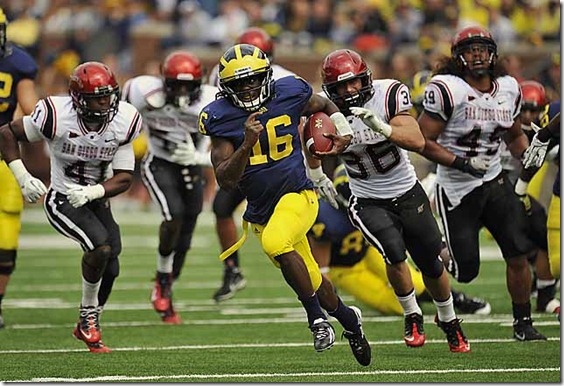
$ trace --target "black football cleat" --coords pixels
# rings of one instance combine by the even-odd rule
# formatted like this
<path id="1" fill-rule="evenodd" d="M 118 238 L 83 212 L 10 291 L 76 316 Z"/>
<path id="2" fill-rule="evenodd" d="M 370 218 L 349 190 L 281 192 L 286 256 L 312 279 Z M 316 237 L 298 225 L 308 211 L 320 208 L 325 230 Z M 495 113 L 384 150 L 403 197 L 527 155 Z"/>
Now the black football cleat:
<path id="1" fill-rule="evenodd" d="M 359 332 L 355 333 L 347 331 L 343 331 L 342 336 L 348 339 L 351 349 L 358 363 L 364 366 L 368 366 L 371 361 L 371 348 L 363 332 L 362 325 L 362 315 L 360 309 L 354 306 L 349 307 L 354 311 L 358 318 L 358 322 Z"/>
<path id="2" fill-rule="evenodd" d="M 236 267 L 226 267 L 224 271 L 223 282 L 221 287 L 217 290 L 213 296 L 213 299 L 217 302 L 225 301 L 234 297 L 237 291 L 241 290 L 245 288 L 247 283 L 240 270 Z"/>
<path id="3" fill-rule="evenodd" d="M 491 311 L 491 307 L 489 303 L 482 299 L 475 297 L 470 297 L 465 294 L 461 292 L 452 291 L 453 299 L 453 305 L 458 314 L 466 314 L 485 315 L 489 315 Z"/>
<path id="4" fill-rule="evenodd" d="M 541 334 L 533 327 L 531 317 L 515 319 L 513 323 L 514 334 L 514 338 L 519 341 L 527 341 L 544 340 L 548 340 L 545 336 Z"/>

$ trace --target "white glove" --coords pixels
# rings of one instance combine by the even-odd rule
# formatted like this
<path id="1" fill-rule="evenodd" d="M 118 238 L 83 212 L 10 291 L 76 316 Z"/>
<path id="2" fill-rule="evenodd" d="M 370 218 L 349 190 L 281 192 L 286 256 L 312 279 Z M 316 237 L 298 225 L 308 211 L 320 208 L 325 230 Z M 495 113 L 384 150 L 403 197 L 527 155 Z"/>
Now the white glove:
<path id="1" fill-rule="evenodd" d="M 356 116 L 362 119 L 363 123 L 370 127 L 374 131 L 381 134 L 387 138 L 391 136 L 392 131 L 392 127 L 386 123 L 370 110 L 365 108 L 357 107 L 350 107 L 350 111 Z"/>
<path id="2" fill-rule="evenodd" d="M 190 165 L 194 165 L 196 163 L 195 156 L 196 151 L 193 143 L 190 139 L 186 142 L 182 142 L 177 145 L 175 149 L 172 153 L 171 158 L 175 163 L 186 166 Z"/>
<path id="3" fill-rule="evenodd" d="M 549 143 L 551 141 L 543 142 L 539 140 L 537 134 L 535 134 L 529 146 L 524 153 L 522 162 L 525 169 L 532 167 L 541 167 L 544 161 Z"/>
<path id="4" fill-rule="evenodd" d="M 311 178 L 319 192 L 320 196 L 327 201 L 336 209 L 338 209 L 337 192 L 334 186 L 332 181 L 323 173 L 321 165 L 317 168 L 309 170 Z"/>
<path id="5" fill-rule="evenodd" d="M 37 201 L 41 196 L 47 192 L 47 188 L 42 181 L 34 177 L 28 172 L 23 163 L 20 159 L 16 159 L 8 164 L 18 183 L 24 197 L 28 202 L 33 203 Z"/>
<path id="6" fill-rule="evenodd" d="M 489 170 L 491 163 L 491 157 L 479 155 L 479 156 L 469 158 L 469 160 L 470 166 L 476 170 L 486 172 Z"/>
<path id="7" fill-rule="evenodd" d="M 66 184 L 65 185 L 68 189 L 66 193 L 69 203 L 75 208 L 81 207 L 87 203 L 97 199 L 101 198 L 105 195 L 105 191 L 104 187 L 100 184 L 86 186 Z"/>

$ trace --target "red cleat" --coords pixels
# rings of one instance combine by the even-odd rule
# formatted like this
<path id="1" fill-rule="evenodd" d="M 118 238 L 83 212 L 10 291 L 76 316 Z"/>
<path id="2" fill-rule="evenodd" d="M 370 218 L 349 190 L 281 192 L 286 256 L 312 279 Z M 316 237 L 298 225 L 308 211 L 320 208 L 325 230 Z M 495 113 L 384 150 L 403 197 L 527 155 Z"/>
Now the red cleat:
<path id="1" fill-rule="evenodd" d="M 78 322 L 73 331 L 73 336 L 77 339 L 83 341 L 87 346 L 90 352 L 97 353 L 108 353 L 112 351 L 109 348 L 105 346 L 101 339 L 101 332 L 99 324 L 99 318 L 100 308 L 96 307 L 80 307 L 80 317 Z"/>
<path id="2" fill-rule="evenodd" d="M 79 340 L 84 341 L 88 348 L 90 352 L 95 353 L 109 353 L 112 351 L 102 342 L 101 338 L 98 342 L 92 343 L 90 343 L 84 340 L 78 331 L 77 327 L 76 326 L 73 332 L 74 337 L 78 339 Z"/>
<path id="3" fill-rule="evenodd" d="M 75 328 L 75 335 L 78 339 L 82 340 L 87 343 L 95 343 L 101 340 L 101 336 L 99 324 L 99 316 L 96 307 L 81 307 L 79 320 Z"/>
<path id="4" fill-rule="evenodd" d="M 423 316 L 417 313 L 413 313 L 406 316 L 404 320 L 405 322 L 405 329 L 404 340 L 407 346 L 412 347 L 420 347 L 424 345 L 425 341 L 425 335 L 423 325 Z"/>
<path id="5" fill-rule="evenodd" d="M 171 273 L 163 273 L 157 272 L 155 283 L 151 296 L 151 300 L 154 308 L 156 312 L 162 313 L 167 311 L 171 307 L 172 289 L 171 291 L 172 282 Z"/>
<path id="6" fill-rule="evenodd" d="M 446 322 L 439 321 L 437 315 L 435 317 L 435 323 L 445 332 L 449 346 L 450 351 L 456 353 L 467 353 L 471 351 L 469 343 L 462 330 L 460 326 L 461 319 L 456 318 L 452 321 Z"/>
<path id="7" fill-rule="evenodd" d="M 164 323 L 171 324 L 181 324 L 182 322 L 180 317 L 176 311 L 174 309 L 171 302 L 170 308 L 163 313 L 161 315 L 162 320 Z"/>

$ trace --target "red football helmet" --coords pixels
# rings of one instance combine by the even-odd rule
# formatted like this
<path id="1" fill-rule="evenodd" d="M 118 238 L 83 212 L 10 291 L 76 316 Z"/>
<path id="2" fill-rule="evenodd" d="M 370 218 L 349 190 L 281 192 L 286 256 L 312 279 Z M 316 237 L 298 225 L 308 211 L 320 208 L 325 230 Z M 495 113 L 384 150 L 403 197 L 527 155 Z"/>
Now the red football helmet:
<path id="1" fill-rule="evenodd" d="M 200 97 L 203 72 L 201 61 L 196 56 L 189 52 L 185 51 L 176 51 L 171 53 L 165 58 L 161 68 L 161 73 L 164 79 L 167 101 L 179 107 L 184 107 L 194 102 Z"/>
<path id="2" fill-rule="evenodd" d="M 489 61 L 489 67 L 492 67 L 497 59 L 497 45 L 492 36 L 486 29 L 478 26 L 471 26 L 463 29 L 457 33 L 452 41 L 451 50 L 452 57 L 463 67 L 467 67 L 467 63 L 462 54 L 472 45 L 477 44 L 485 45 L 490 54 Z"/>
<path id="3" fill-rule="evenodd" d="M 545 89 L 543 85 L 536 81 L 528 80 L 520 83 L 522 94 L 522 98 L 521 105 L 523 110 L 540 111 L 548 102 L 546 95 Z"/>
<path id="4" fill-rule="evenodd" d="M 246 30 L 239 36 L 237 40 L 237 44 L 248 44 L 253 45 L 257 47 L 265 53 L 272 63 L 272 59 L 274 51 L 274 43 L 272 39 L 269 34 L 262 29 L 257 27 L 251 27 Z"/>
<path id="5" fill-rule="evenodd" d="M 360 107 L 373 96 L 374 92 L 372 84 L 372 74 L 363 58 L 357 52 L 347 49 L 339 49 L 329 54 L 323 61 L 321 73 L 322 77 L 322 88 L 326 94 L 342 111 L 354 106 Z M 337 91 L 337 86 L 356 78 L 360 79 L 362 83 L 362 87 L 358 92 L 339 95 Z"/>
<path id="6" fill-rule="evenodd" d="M 70 76 L 69 85 L 69 92 L 72 98 L 74 108 L 75 108 L 79 117 L 85 121 L 102 124 L 110 122 L 114 118 L 118 111 L 120 96 L 119 86 L 114 74 L 105 64 L 92 61 L 83 63 L 76 67 Z M 108 108 L 101 109 L 92 107 L 91 99 L 110 96 Z"/>

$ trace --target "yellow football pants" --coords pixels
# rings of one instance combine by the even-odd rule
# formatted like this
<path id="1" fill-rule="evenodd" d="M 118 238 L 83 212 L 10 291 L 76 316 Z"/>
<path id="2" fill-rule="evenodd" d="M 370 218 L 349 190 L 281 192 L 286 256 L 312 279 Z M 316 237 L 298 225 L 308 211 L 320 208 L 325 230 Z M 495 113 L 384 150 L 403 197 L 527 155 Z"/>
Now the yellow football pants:
<path id="1" fill-rule="evenodd" d="M 251 228 L 259 240 L 264 251 L 276 267 L 281 268 L 275 257 L 295 250 L 303 259 L 308 271 L 315 292 L 321 284 L 322 279 L 319 267 L 312 254 L 306 235 L 309 229 L 313 226 L 318 210 L 318 199 L 314 190 L 305 190 L 299 193 L 289 193 L 283 196 L 277 204 L 273 213 L 266 225 L 251 224 Z"/>
<path id="2" fill-rule="evenodd" d="M 548 252 L 550 268 L 552 274 L 555 279 L 560 279 L 560 204 L 560 197 L 553 194 L 549 205 L 547 222 L 548 240 Z"/>
<path id="3" fill-rule="evenodd" d="M 365 256 L 360 262 L 351 267 L 332 267 L 328 275 L 330 279 L 337 288 L 351 295 L 356 299 L 385 315 L 403 315 L 403 310 L 388 280 L 385 263 L 381 254 L 374 247 L 369 247 Z M 425 287 L 421 273 L 408 263 L 414 286 L 416 295 L 419 296 L 425 291 Z"/>
<path id="4" fill-rule="evenodd" d="M 0 249 L 9 250 L 17 250 L 18 246 L 18 237 L 20 232 L 21 224 L 20 220 L 23 207 L 23 198 L 18 184 L 15 178 L 9 168 L 4 161 L 0 161 Z"/>

